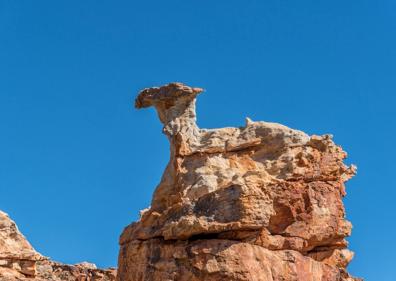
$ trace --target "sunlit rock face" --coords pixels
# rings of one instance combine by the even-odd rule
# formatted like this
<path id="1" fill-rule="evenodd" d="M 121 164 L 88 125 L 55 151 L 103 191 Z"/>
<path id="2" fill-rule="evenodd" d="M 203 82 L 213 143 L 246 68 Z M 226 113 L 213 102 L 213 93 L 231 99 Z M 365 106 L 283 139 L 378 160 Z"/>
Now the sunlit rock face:
<path id="1" fill-rule="evenodd" d="M 23 235 L 19 231 L 14 221 L 12 221 L 6 213 L 0 211 L 0 281 L 114 281 L 116 277 L 116 269 L 110 269 L 103 270 L 97 269 L 94 264 L 84 262 L 76 265 L 66 265 L 52 261 L 38 253 L 33 248 Z"/>
<path id="2" fill-rule="evenodd" d="M 155 107 L 170 143 L 170 161 L 153 196 L 151 207 L 143 211 L 140 220 L 126 227 L 120 239 L 118 281 L 217 281 L 224 280 L 247 281 L 341 281 L 361 280 L 351 277 L 345 270 L 353 255 L 347 248 L 346 237 L 350 235 L 352 225 L 346 220 L 342 199 L 345 194 L 345 182 L 355 174 L 355 167 L 343 164 L 346 153 L 333 142 L 330 135 L 312 136 L 276 123 L 254 122 L 247 118 L 245 126 L 237 128 L 201 129 L 196 125 L 195 100 L 202 89 L 189 87 L 179 83 L 173 83 L 157 88 L 144 89 L 138 96 L 135 104 L 136 108 Z"/>

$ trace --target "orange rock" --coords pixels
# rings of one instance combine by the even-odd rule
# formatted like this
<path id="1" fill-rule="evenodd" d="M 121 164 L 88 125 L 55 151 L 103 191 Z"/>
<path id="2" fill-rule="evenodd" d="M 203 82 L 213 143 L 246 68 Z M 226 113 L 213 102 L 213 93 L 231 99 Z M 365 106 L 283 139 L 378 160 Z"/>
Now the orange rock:
<path id="1" fill-rule="evenodd" d="M 87 263 L 83 263 L 75 265 L 67 265 L 51 261 L 47 258 L 36 252 L 27 240 L 19 231 L 14 221 L 11 220 L 8 215 L 0 211 L 0 281 L 115 281 L 116 277 L 116 269 L 96 269 L 95 265 Z"/>
<path id="2" fill-rule="evenodd" d="M 139 94 L 135 104 L 137 108 L 152 106 L 156 108 L 171 146 L 170 161 L 153 196 L 151 207 L 143 212 L 140 220 L 127 227 L 120 238 L 121 248 L 119 258 L 118 281 L 190 280 L 259 280 L 286 281 L 290 280 L 307 281 L 312 280 L 345 281 L 355 280 L 346 273 L 345 268 L 353 256 L 347 249 L 345 238 L 350 235 L 351 225 L 346 219 L 342 199 L 345 194 L 344 182 L 353 176 L 356 167 L 349 167 L 342 163 L 347 154 L 333 142 L 330 135 L 312 136 L 276 123 L 246 121 L 246 126 L 238 128 L 202 129 L 196 125 L 195 98 L 202 90 L 186 86 L 180 83 L 172 83 L 162 87 L 146 89 Z"/>

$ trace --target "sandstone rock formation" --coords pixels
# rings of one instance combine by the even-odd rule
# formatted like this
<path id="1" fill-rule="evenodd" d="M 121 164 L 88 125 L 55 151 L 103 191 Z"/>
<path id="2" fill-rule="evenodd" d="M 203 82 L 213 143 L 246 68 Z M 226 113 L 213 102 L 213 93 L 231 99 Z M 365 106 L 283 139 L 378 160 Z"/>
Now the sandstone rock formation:
<path id="1" fill-rule="evenodd" d="M 243 281 L 344 281 L 361 280 L 351 277 L 346 271 L 346 267 L 354 255 L 347 248 L 346 237 L 350 235 L 352 225 L 346 220 L 342 199 L 345 194 L 344 182 L 354 175 L 356 167 L 343 164 L 346 153 L 333 142 L 330 135 L 312 136 L 276 123 L 246 121 L 245 126 L 239 128 L 201 129 L 196 125 L 195 98 L 203 89 L 189 87 L 179 83 L 173 83 L 162 87 L 145 89 L 138 96 L 134 105 L 138 108 L 155 107 L 164 126 L 163 130 L 170 142 L 170 161 L 153 196 L 151 207 L 142 211 L 140 220 L 128 226 L 121 235 L 119 261 L 117 281 L 218 281 L 222 280 Z"/>
<path id="2" fill-rule="evenodd" d="M 52 261 L 36 252 L 23 235 L 19 231 L 15 223 L 10 219 L 8 215 L 0 211 L 0 281 L 115 281 L 116 269 L 109 269 L 105 270 L 97 269 L 94 264 L 84 263 L 73 265 L 66 265 Z"/>

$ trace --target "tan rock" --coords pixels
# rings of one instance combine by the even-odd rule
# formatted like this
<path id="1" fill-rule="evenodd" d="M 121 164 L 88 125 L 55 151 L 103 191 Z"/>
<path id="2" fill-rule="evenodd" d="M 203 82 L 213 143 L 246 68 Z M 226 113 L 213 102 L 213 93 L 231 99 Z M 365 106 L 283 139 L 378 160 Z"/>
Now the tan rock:
<path id="1" fill-rule="evenodd" d="M 36 272 L 36 262 L 46 258 L 37 253 L 23 235 L 19 231 L 14 221 L 12 221 L 6 213 L 0 211 L 0 270 L 0 278 L 2 274 L 8 276 L 9 279 L 13 271 L 16 276 L 35 276 Z"/>
<path id="2" fill-rule="evenodd" d="M 194 241 L 167 241 L 154 238 L 146 241 L 136 240 L 127 244 L 120 254 L 120 259 L 124 261 L 119 271 L 119 280 L 128 281 L 132 280 L 195 281 L 219 281 L 226 280 L 249 281 L 272 281 L 276 280 L 289 281 L 299 280 L 304 281 L 319 281 L 348 280 L 349 276 L 344 270 L 315 260 L 296 251 L 289 250 L 273 251 L 259 246 L 237 241 L 213 239 L 202 239 Z"/>
<path id="3" fill-rule="evenodd" d="M 183 280 L 337 280 L 351 280 L 345 269 L 353 255 L 344 249 L 348 246 L 344 238 L 350 235 L 351 225 L 346 219 L 342 199 L 345 194 L 344 182 L 354 175 L 356 168 L 342 163 L 347 154 L 333 142 L 330 135 L 312 136 L 276 123 L 246 121 L 246 126 L 238 128 L 201 129 L 196 125 L 195 98 L 203 89 L 189 87 L 179 83 L 172 83 L 163 87 L 146 89 L 139 94 L 135 104 L 137 108 L 152 106 L 156 108 L 171 146 L 170 161 L 153 196 L 151 207 L 141 213 L 141 219 L 127 227 L 121 236 L 118 277 L 118 281 Z"/>
<path id="4" fill-rule="evenodd" d="M 0 210 L 0 281 L 114 281 L 116 278 L 116 269 L 96 269 L 96 265 L 85 262 L 73 266 L 59 263 L 52 261 L 38 253 L 34 249 L 18 229 L 14 221 L 11 220 L 8 215 Z"/>

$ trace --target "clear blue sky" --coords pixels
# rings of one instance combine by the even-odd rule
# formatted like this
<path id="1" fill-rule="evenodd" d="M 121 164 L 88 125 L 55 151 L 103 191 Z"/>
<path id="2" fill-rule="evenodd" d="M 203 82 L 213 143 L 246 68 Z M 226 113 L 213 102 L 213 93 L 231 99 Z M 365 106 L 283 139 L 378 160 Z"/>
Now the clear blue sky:
<path id="1" fill-rule="evenodd" d="M 246 115 L 256 120 L 274 121 L 315 134 L 331 133 L 350 155 L 348 162 L 358 164 L 358 175 L 347 184 L 348 195 L 345 201 L 348 217 L 355 225 L 349 245 L 357 254 L 350 267 L 351 272 L 368 280 L 394 281 L 396 218 L 395 212 L 396 106 L 396 4 L 395 0 L 375 1 L 298 1 L 282 0 L 260 1 L 49 1 L 20 1 L 2 0 L 0 6 L 0 207 L 18 222 L 20 228 L 39 251 L 59 261 L 74 263 L 86 260 L 105 266 L 116 266 L 118 237 L 124 226 L 137 219 L 139 210 L 148 206 L 154 189 L 168 160 L 168 144 L 154 110 L 136 111 L 132 105 L 136 93 L 142 88 L 177 81 L 205 88 L 206 92 L 198 100 L 198 122 L 203 127 L 239 126 L 243 124 Z"/>

